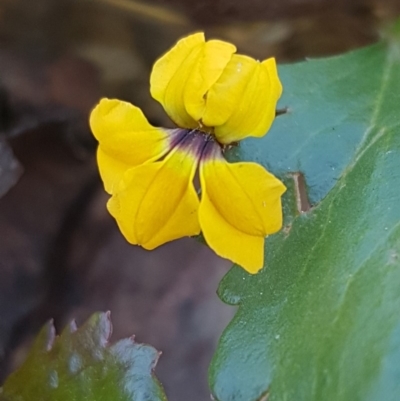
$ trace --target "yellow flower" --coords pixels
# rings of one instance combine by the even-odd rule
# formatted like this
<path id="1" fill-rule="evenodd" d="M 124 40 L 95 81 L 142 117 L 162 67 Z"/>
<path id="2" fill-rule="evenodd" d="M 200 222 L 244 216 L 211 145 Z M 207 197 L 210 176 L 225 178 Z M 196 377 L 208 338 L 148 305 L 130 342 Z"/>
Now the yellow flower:
<path id="1" fill-rule="evenodd" d="M 223 157 L 224 146 L 250 136 L 262 137 L 268 130 L 274 120 L 276 105 L 282 90 L 273 58 L 259 62 L 249 57 L 235 54 L 236 49 L 232 44 L 216 40 L 205 41 L 204 33 L 197 33 L 181 40 L 155 63 L 150 79 L 151 93 L 179 128 L 167 129 L 152 127 L 139 108 L 119 100 L 102 99 L 90 115 L 91 128 L 99 143 L 97 156 L 100 173 L 106 189 L 112 196 L 108 203 L 108 209 L 116 220 L 123 234 L 130 243 L 153 249 L 169 241 L 185 236 L 193 236 L 202 232 L 207 243 L 217 254 L 238 264 L 251 273 L 255 273 L 263 266 L 264 252 L 264 237 L 279 230 L 282 225 L 281 196 L 286 188 L 280 181 L 258 164 L 245 162 L 229 163 Z M 192 182 L 198 168 L 200 179 L 200 198 Z"/>

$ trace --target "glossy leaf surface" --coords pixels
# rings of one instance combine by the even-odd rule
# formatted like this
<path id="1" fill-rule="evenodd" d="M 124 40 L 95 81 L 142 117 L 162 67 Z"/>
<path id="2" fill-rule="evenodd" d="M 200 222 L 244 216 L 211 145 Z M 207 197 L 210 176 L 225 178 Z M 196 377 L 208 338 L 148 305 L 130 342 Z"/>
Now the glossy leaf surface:
<path id="1" fill-rule="evenodd" d="M 247 140 L 231 151 L 231 159 L 254 160 L 261 163 L 285 181 L 289 188 L 285 196 L 285 225 L 281 233 L 267 239 L 265 268 L 257 275 L 252 276 L 235 266 L 220 283 L 219 295 L 225 302 L 239 306 L 237 314 L 222 336 L 209 372 L 212 391 L 218 401 L 252 401 L 263 399 L 270 401 L 319 401 L 324 400 L 347 401 L 394 401 L 399 400 L 400 388 L 400 40 L 393 31 L 387 42 L 337 57 L 304 62 L 279 68 L 285 91 L 279 107 L 288 107 L 288 112 L 277 118 L 270 133 L 261 140 Z M 301 180 L 295 179 L 298 172 L 304 177 L 311 209 L 296 193 L 301 192 Z"/>

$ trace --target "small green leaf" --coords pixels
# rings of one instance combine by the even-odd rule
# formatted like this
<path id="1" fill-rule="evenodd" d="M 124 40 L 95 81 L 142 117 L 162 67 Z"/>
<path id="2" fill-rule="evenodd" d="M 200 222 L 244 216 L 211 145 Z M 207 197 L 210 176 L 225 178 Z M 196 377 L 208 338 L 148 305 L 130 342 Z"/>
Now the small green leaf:
<path id="1" fill-rule="evenodd" d="M 265 138 L 245 141 L 230 154 L 231 158 L 257 161 L 285 180 L 289 188 L 285 196 L 285 227 L 281 232 L 266 241 L 266 266 L 258 275 L 252 276 L 235 266 L 220 283 L 219 295 L 225 302 L 239 306 L 238 312 L 222 336 L 209 372 L 212 391 L 217 400 L 254 401 L 266 396 L 271 401 L 398 401 L 400 392 L 400 68 L 399 36 L 393 30 L 387 42 L 337 57 L 304 62 L 279 68 L 285 92 L 279 107 L 288 107 L 288 113 L 277 117 L 272 130 Z M 294 172 L 304 176 L 311 209 L 302 214 L 296 207 L 296 186 L 293 182 Z"/>
<path id="2" fill-rule="evenodd" d="M 160 354 L 151 346 L 135 343 L 132 338 L 122 340 L 113 345 L 108 344 L 112 329 L 109 313 L 99 313 L 94 315 L 78 330 L 74 322 L 62 332 L 60 337 L 55 337 L 55 330 L 52 323 L 47 324 L 39 334 L 23 366 L 9 377 L 0 392 L 0 400 L 5 401 L 120 401 L 162 401 L 166 400 L 162 387 L 153 374 L 153 370 Z"/>

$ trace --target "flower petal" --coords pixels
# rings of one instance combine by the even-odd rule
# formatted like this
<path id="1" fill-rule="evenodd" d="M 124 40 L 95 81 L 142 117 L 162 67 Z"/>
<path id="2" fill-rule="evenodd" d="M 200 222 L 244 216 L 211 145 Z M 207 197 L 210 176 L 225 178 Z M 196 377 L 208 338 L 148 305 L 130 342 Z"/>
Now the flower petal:
<path id="1" fill-rule="evenodd" d="M 241 55 L 233 55 L 221 76 L 209 92 L 207 96 L 207 106 L 203 118 L 203 123 L 208 126 L 215 126 L 215 135 L 220 143 L 229 143 L 241 140 L 249 136 L 259 137 L 265 135 L 274 120 L 277 101 L 281 95 L 282 89 L 277 73 L 275 61 L 273 58 L 266 60 L 261 63 L 249 57 Z"/>
<path id="2" fill-rule="evenodd" d="M 100 176 L 103 182 L 105 191 L 111 195 L 123 176 L 126 171 L 133 166 L 116 159 L 118 158 L 111 157 L 101 149 L 100 145 L 97 150 L 97 162 L 99 169 Z"/>
<path id="3" fill-rule="evenodd" d="M 282 182 L 256 163 L 229 163 L 225 161 L 219 148 L 214 147 L 202 160 L 200 166 L 200 177 L 202 192 L 201 202 L 199 210 L 199 220 L 204 237 L 211 248 L 219 255 L 229 259 L 238 264 L 251 273 L 255 273 L 263 267 L 264 237 L 279 230 L 282 225 L 282 219 L 281 196 L 286 189 Z"/>
<path id="4" fill-rule="evenodd" d="M 176 73 L 180 66 L 193 50 L 196 47 L 200 44 L 204 44 L 205 40 L 204 33 L 195 33 L 197 34 L 190 35 L 178 41 L 177 44 L 164 55 L 156 61 L 153 67 L 150 79 L 150 89 L 152 97 L 161 103 L 163 103 L 165 92 L 171 79 Z"/>
<path id="5" fill-rule="evenodd" d="M 198 214 L 199 200 L 192 182 L 197 165 L 195 156 L 182 149 L 174 149 L 163 161 L 145 164 L 131 169 L 126 172 L 117 189 L 108 203 L 108 209 L 117 221 L 121 231 L 130 243 L 142 245 L 145 249 L 153 249 L 162 244 L 181 237 L 199 234 L 200 228 L 198 221 Z"/>
<path id="6" fill-rule="evenodd" d="M 203 115 L 203 123 L 207 126 L 218 126 L 223 125 L 236 110 L 246 89 L 248 83 L 251 78 L 257 62 L 253 59 L 249 57 L 241 55 L 233 55 L 220 78 L 210 90 L 207 96 L 206 108 Z"/>
<path id="7" fill-rule="evenodd" d="M 202 117 L 206 102 L 205 98 L 207 92 L 220 76 L 232 55 L 236 51 L 236 47 L 229 43 L 217 40 L 205 41 L 203 32 L 188 37 L 179 41 L 177 45 L 155 63 L 150 79 L 152 96 L 162 104 L 167 113 L 178 126 L 188 128 L 195 128 L 199 126 L 199 122 Z"/>
<path id="8" fill-rule="evenodd" d="M 233 54 L 236 50 L 235 46 L 227 42 L 216 40 L 210 40 L 203 45 L 184 88 L 184 95 L 183 97 L 186 110 L 194 120 L 199 121 L 203 118 L 206 105 L 207 93 L 221 75 L 229 62 Z"/>
<path id="9" fill-rule="evenodd" d="M 170 117 L 179 127 L 186 128 L 195 128 L 198 124 L 187 112 L 183 100 L 183 93 L 186 81 L 196 61 L 197 56 L 205 42 L 204 33 L 196 33 L 178 41 L 176 45 L 163 56 L 154 63 L 150 78 L 150 91 L 153 98 L 160 102 Z"/>
<path id="10" fill-rule="evenodd" d="M 112 193 L 114 186 L 119 180 L 126 169 L 152 160 L 156 160 L 163 156 L 170 148 L 171 139 L 175 131 L 173 130 L 165 130 L 151 126 L 140 109 L 129 103 L 114 99 L 102 99 L 92 112 L 90 118 L 90 124 L 93 134 L 99 142 L 98 163 L 101 175 L 104 181 L 106 191 Z"/>

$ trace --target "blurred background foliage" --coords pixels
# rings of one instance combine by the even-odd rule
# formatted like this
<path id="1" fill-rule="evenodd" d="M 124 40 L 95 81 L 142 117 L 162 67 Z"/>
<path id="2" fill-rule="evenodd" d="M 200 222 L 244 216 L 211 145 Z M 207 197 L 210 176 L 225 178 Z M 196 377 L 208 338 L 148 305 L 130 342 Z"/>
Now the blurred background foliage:
<path id="1" fill-rule="evenodd" d="M 20 364 L 32 339 L 44 322 L 53 317 L 58 328 L 75 316 L 80 323 L 96 310 L 112 310 L 116 339 L 136 333 L 138 340 L 150 343 L 163 352 L 157 371 L 170 399 L 200 401 L 209 397 L 206 375 L 208 364 L 221 332 L 234 313 L 233 308 L 223 305 L 215 294 L 218 282 L 230 266 L 196 241 L 186 239 L 169 244 L 153 252 L 130 246 L 123 239 L 105 210 L 106 196 L 99 181 L 94 157 L 95 145 L 87 124 L 88 113 L 101 96 L 116 97 L 131 101 L 142 108 L 153 124 L 166 126 L 171 125 L 162 110 L 149 96 L 149 74 L 154 60 L 182 36 L 203 29 L 208 36 L 235 42 L 239 51 L 260 59 L 274 55 L 280 63 L 339 53 L 375 42 L 383 25 L 400 13 L 400 0 L 282 0 L 278 1 L 248 0 L 158 0 L 142 2 L 131 0 L 0 0 L 0 196 L 0 323 L 0 381 Z"/>

